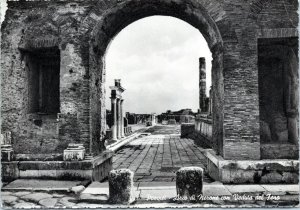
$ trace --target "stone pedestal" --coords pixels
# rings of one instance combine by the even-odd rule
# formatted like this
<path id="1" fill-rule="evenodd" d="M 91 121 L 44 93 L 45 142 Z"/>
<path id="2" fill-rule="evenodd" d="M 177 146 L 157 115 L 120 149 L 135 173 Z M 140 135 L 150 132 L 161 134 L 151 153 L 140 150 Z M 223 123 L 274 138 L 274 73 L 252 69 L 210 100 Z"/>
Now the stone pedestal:
<path id="1" fill-rule="evenodd" d="M 133 179 L 134 173 L 132 172 L 128 169 L 120 169 L 116 170 L 112 170 L 109 174 L 108 178 L 109 184 L 109 202 L 113 204 L 128 204 L 134 201 L 133 183 Z"/>
<path id="2" fill-rule="evenodd" d="M 1 145 L 1 161 L 12 161 L 14 157 L 14 152 L 12 146 L 13 145 Z"/>
<path id="3" fill-rule="evenodd" d="M 183 167 L 176 172 L 176 182 L 177 196 L 186 198 L 188 200 L 197 200 L 198 196 L 202 194 L 203 184 L 203 169 L 199 167 Z"/>
<path id="4" fill-rule="evenodd" d="M 70 143 L 72 144 L 69 144 L 67 149 L 64 150 L 63 157 L 64 161 L 80 160 L 84 160 L 85 154 L 85 149 L 83 145 L 84 144 L 76 144 Z"/>

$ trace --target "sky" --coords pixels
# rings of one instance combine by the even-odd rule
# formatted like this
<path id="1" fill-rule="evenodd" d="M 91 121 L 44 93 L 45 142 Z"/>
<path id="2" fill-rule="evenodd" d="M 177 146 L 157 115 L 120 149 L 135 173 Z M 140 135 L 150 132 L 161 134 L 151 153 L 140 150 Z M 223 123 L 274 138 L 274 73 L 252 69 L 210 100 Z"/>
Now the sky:
<path id="1" fill-rule="evenodd" d="M 176 111 L 181 109 L 190 108 L 195 112 L 199 107 L 199 57 L 206 57 L 207 83 L 207 95 L 211 84 L 211 53 L 203 36 L 197 29 L 185 22 L 176 18 L 165 16 L 151 16 L 134 22 L 126 27 L 118 34 L 114 38 L 107 49 L 105 61 L 106 65 L 106 108 L 110 110 L 110 91 L 109 86 L 114 85 L 114 79 L 121 79 L 122 86 L 126 89 L 123 95 L 125 112 L 144 113 L 161 113 L 170 110 Z M 7 7 L 5 0 L 0 0 L 1 14 L 1 21 L 3 21 L 5 12 Z"/>
<path id="2" fill-rule="evenodd" d="M 197 29 L 185 22 L 176 18 L 164 16 L 153 16 L 141 19 L 127 26 L 114 38 L 106 52 L 106 105 L 108 110 L 111 107 L 109 98 L 110 94 L 109 86 L 114 85 L 114 79 L 121 79 L 122 86 L 126 89 L 123 94 L 125 111 L 137 113 L 150 113 L 154 112 L 158 114 L 170 110 L 175 111 L 186 108 L 190 108 L 195 112 L 199 107 L 199 57 L 206 57 L 207 81 L 207 95 L 211 84 L 211 53 L 203 36 Z"/>
<path id="3" fill-rule="evenodd" d="M 0 22 L 1 24 L 4 19 L 4 15 L 7 8 L 6 0 L 0 0 L 0 15 L 1 13 L 0 18 Z"/>

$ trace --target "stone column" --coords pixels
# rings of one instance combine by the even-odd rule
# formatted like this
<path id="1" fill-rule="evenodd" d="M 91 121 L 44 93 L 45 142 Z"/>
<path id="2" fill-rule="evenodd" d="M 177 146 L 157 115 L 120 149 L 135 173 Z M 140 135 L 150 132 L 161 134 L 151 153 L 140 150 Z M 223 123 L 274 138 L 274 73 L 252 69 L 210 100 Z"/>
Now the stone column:
<path id="1" fill-rule="evenodd" d="M 206 99 L 206 64 L 205 59 L 204 57 L 200 57 L 199 62 L 199 107 L 201 112 L 205 112 L 207 111 L 205 103 Z"/>
<path id="2" fill-rule="evenodd" d="M 124 114 L 123 110 L 124 112 L 123 105 L 124 100 L 122 98 L 120 101 L 120 110 L 121 114 L 120 112 L 121 120 L 121 136 L 122 138 L 125 137 L 124 128 Z"/>
<path id="3" fill-rule="evenodd" d="M 120 139 L 121 139 L 121 126 L 122 128 L 121 123 L 121 99 L 117 99 L 117 138 Z"/>
<path id="4" fill-rule="evenodd" d="M 117 109 L 117 104 L 116 100 L 118 99 L 114 98 L 111 98 L 111 109 L 112 125 L 111 129 L 112 131 L 112 140 L 117 140 L 117 111 L 116 113 Z"/>

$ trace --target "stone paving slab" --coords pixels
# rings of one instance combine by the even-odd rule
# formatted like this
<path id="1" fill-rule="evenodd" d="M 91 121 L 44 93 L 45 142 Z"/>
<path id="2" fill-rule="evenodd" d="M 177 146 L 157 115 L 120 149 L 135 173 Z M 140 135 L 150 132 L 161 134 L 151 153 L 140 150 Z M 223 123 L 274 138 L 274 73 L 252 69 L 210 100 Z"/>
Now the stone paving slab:
<path id="1" fill-rule="evenodd" d="M 211 184 L 213 185 L 208 184 L 207 185 L 203 185 L 203 195 L 208 196 L 228 196 L 232 195 L 226 187 L 222 184 Z"/>
<path id="2" fill-rule="evenodd" d="M 82 193 L 83 194 L 89 194 L 96 195 L 107 194 L 108 196 L 109 192 L 109 189 L 108 182 L 102 182 L 104 183 L 96 182 L 97 181 L 93 182 L 88 186 L 86 188 Z"/>
<path id="3" fill-rule="evenodd" d="M 238 194 L 243 193 L 261 193 L 266 191 L 267 190 L 260 185 L 224 185 L 228 190 L 230 192 L 233 194 L 238 193 Z"/>
<path id="4" fill-rule="evenodd" d="M 154 189 L 152 188 L 159 189 L 175 189 L 176 191 L 176 183 L 174 182 L 140 182 L 138 186 L 138 189 Z"/>
<path id="5" fill-rule="evenodd" d="M 299 185 L 294 185 L 296 184 L 290 185 L 279 185 L 275 184 L 277 185 L 261 185 L 265 190 L 271 194 L 276 195 L 280 195 L 286 192 L 290 193 L 291 194 L 299 194 Z"/>
<path id="6" fill-rule="evenodd" d="M 80 184 L 82 182 L 80 181 L 71 181 L 53 180 L 49 180 L 31 179 L 18 179 L 8 184 L 8 185 L 2 188 L 2 190 L 12 190 L 17 191 L 26 190 L 53 191 L 67 191 L 71 188 Z"/>
<path id="7" fill-rule="evenodd" d="M 139 200 L 145 200 L 153 202 L 160 202 L 168 200 L 173 198 L 176 197 L 176 189 L 163 189 L 159 188 L 161 189 L 142 189 L 139 198 Z"/>

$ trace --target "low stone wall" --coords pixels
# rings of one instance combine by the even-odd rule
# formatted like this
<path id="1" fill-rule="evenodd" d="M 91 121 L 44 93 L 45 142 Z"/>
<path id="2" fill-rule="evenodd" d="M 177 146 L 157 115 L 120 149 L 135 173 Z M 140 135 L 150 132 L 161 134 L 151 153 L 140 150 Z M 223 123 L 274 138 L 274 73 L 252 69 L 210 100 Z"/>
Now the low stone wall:
<path id="1" fill-rule="evenodd" d="M 299 161 L 297 160 L 278 159 L 276 160 L 236 160 L 225 160 L 220 156 L 216 155 L 212 149 L 207 149 L 204 154 L 207 159 L 207 169 L 208 173 L 212 178 L 225 184 L 259 183 L 262 184 L 276 184 L 280 183 L 291 184 L 297 184 L 299 181 Z"/>
<path id="2" fill-rule="evenodd" d="M 109 171 L 112 170 L 112 158 L 114 153 L 110 151 L 107 151 L 98 156 L 94 157 L 90 159 L 86 159 L 82 161 L 22 161 L 2 162 L 2 181 L 10 181 L 21 178 L 32 178 L 47 179 L 70 180 L 85 180 L 100 181 L 104 179 L 108 176 Z"/>
<path id="3" fill-rule="evenodd" d="M 201 118 L 197 116 L 195 124 L 193 123 L 185 123 L 181 124 L 181 138 L 190 138 L 194 140 L 195 144 L 196 144 L 204 148 L 211 148 L 212 146 L 212 120 L 208 118 Z"/>
<path id="4" fill-rule="evenodd" d="M 200 134 L 204 137 L 208 139 L 212 139 L 212 119 L 208 118 L 198 118 L 197 116 L 195 124 L 195 131 Z"/>

